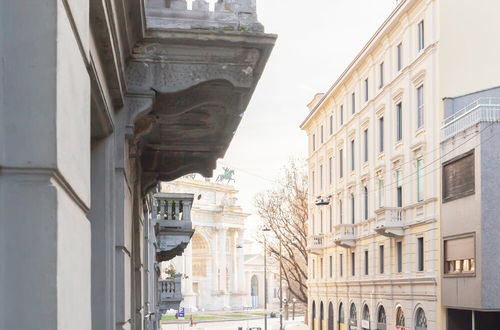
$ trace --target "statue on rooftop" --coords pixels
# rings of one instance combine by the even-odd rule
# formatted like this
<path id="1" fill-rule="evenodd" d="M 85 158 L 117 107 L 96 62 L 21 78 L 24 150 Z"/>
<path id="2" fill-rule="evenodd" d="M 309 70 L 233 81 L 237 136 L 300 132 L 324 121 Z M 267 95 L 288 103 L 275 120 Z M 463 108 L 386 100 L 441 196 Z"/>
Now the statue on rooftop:
<path id="1" fill-rule="evenodd" d="M 232 181 L 232 182 L 236 182 L 235 181 L 233 177 L 235 173 L 234 170 L 231 169 L 227 167 L 223 167 L 224 173 L 217 176 L 216 181 L 218 183 L 223 183 L 225 180 L 227 185 L 228 184 Z"/>

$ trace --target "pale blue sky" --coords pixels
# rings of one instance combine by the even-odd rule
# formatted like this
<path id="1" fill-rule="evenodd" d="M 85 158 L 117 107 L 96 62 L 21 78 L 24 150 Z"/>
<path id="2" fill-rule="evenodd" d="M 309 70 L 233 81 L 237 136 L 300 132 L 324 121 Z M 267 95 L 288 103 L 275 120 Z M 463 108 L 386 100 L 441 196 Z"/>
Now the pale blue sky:
<path id="1" fill-rule="evenodd" d="M 254 195 L 260 191 L 270 188 L 274 179 L 291 156 L 306 158 L 306 134 L 298 128 L 307 114 L 307 106 L 316 92 L 325 92 L 343 71 L 390 13 L 395 6 L 395 0 L 257 0 L 259 18 L 266 28 L 266 32 L 278 34 L 278 40 L 270 59 L 240 126 L 223 160 L 219 160 L 219 166 L 231 165 L 236 170 L 236 188 L 240 190 L 239 201 L 247 212 L 252 212 Z M 221 171 L 215 171 L 215 176 Z"/>

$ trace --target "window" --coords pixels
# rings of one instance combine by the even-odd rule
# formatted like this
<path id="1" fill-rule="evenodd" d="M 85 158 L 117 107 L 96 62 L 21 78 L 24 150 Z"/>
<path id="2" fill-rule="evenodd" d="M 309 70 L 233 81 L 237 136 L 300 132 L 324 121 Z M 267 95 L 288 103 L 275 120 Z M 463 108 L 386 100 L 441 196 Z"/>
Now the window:
<path id="1" fill-rule="evenodd" d="M 339 223 L 342 224 L 343 222 L 343 209 L 342 200 L 339 200 Z"/>
<path id="2" fill-rule="evenodd" d="M 380 179 L 378 179 L 378 204 L 379 208 L 383 207 L 384 205 L 384 180 Z"/>
<path id="3" fill-rule="evenodd" d="M 368 189 L 365 185 L 364 190 L 364 220 L 366 220 L 368 219 L 369 211 L 369 204 L 368 193 Z"/>
<path id="4" fill-rule="evenodd" d="M 400 170 L 397 170 L 396 173 L 396 195 L 397 207 L 402 207 L 403 192 L 402 189 L 402 174 Z"/>
<path id="5" fill-rule="evenodd" d="M 351 102 L 352 110 L 352 114 L 354 114 L 356 110 L 356 106 L 355 93 L 353 92 L 351 96 Z"/>
<path id="6" fill-rule="evenodd" d="M 339 177 L 342 178 L 343 176 L 343 149 L 340 149 L 339 152 Z"/>
<path id="7" fill-rule="evenodd" d="M 354 171 L 355 169 L 355 142 L 353 139 L 351 142 L 351 171 Z"/>
<path id="8" fill-rule="evenodd" d="M 422 308 L 418 308 L 415 318 L 415 330 L 427 330 L 427 321 L 425 313 Z"/>
<path id="9" fill-rule="evenodd" d="M 364 267 L 364 274 L 367 275 L 368 275 L 369 271 L 369 265 L 368 256 L 368 252 L 366 249 L 364 252 L 365 261 L 364 259 L 365 262 Z"/>
<path id="10" fill-rule="evenodd" d="M 320 278 L 323 278 L 323 258 L 320 258 Z"/>
<path id="11" fill-rule="evenodd" d="M 424 22 L 422 19 L 418 25 L 418 50 L 421 51 L 423 50 L 425 46 L 424 33 Z"/>
<path id="12" fill-rule="evenodd" d="M 380 153 L 384 152 L 384 117 L 380 117 L 382 118 L 379 118 L 379 151 Z"/>
<path id="13" fill-rule="evenodd" d="M 417 201 L 419 202 L 423 201 L 424 197 L 423 182 L 423 159 L 418 159 L 417 162 Z"/>
<path id="14" fill-rule="evenodd" d="M 351 223 L 354 224 L 355 222 L 355 199 L 354 194 L 351 194 Z"/>
<path id="15" fill-rule="evenodd" d="M 312 171 L 312 175 L 311 179 L 312 183 L 312 189 L 314 195 L 315 193 L 315 171 Z"/>
<path id="16" fill-rule="evenodd" d="M 402 68 L 402 43 L 401 43 L 397 45 L 397 71 L 400 71 Z"/>
<path id="17" fill-rule="evenodd" d="M 396 141 L 401 141 L 402 139 L 402 128 L 403 130 L 402 121 L 402 103 L 398 103 L 396 106 Z"/>
<path id="18" fill-rule="evenodd" d="M 315 139 L 315 134 L 313 134 L 312 137 L 312 146 L 313 152 L 314 152 L 316 148 Z"/>
<path id="19" fill-rule="evenodd" d="M 418 129 L 423 127 L 424 123 L 424 92 L 423 85 L 420 85 L 417 89 L 417 127 Z"/>
<path id="20" fill-rule="evenodd" d="M 417 255 L 418 259 L 417 261 L 418 271 L 423 271 L 424 269 L 424 241 L 423 237 L 419 237 L 418 239 L 417 237 L 417 250 L 418 248 Z"/>
<path id="21" fill-rule="evenodd" d="M 471 195 L 475 193 L 475 159 L 474 150 L 465 154 L 460 155 L 447 162 L 443 166 L 443 199 L 445 203 L 457 199 Z"/>
<path id="22" fill-rule="evenodd" d="M 342 278 L 343 274 L 343 254 L 340 254 L 339 257 L 339 267 L 340 275 Z"/>
<path id="23" fill-rule="evenodd" d="M 380 274 L 384 274 L 384 268 L 385 270 L 384 263 L 384 245 L 380 245 L 379 248 L 379 270 Z"/>
<path id="24" fill-rule="evenodd" d="M 367 129 L 363 131 L 364 141 L 364 162 L 368 162 L 369 151 L 369 147 L 368 142 L 369 144 L 368 137 L 368 129 Z"/>
<path id="25" fill-rule="evenodd" d="M 381 62 L 379 66 L 379 88 L 382 88 L 384 85 L 384 62 Z"/>
<path id="26" fill-rule="evenodd" d="M 323 213 L 324 212 L 320 211 L 320 228 L 319 233 L 322 234 L 323 232 Z"/>
<path id="27" fill-rule="evenodd" d="M 329 184 L 332 184 L 332 178 L 333 166 L 333 162 L 332 157 L 329 157 Z"/>
<path id="28" fill-rule="evenodd" d="M 343 125 L 344 121 L 344 112 L 343 105 L 341 105 L 340 108 L 339 113 L 340 111 L 339 119 L 340 117 L 340 125 Z"/>
<path id="29" fill-rule="evenodd" d="M 312 231 L 313 235 L 316 234 L 315 225 L 315 218 L 313 213 L 312 218 Z"/>
<path id="30" fill-rule="evenodd" d="M 323 191 L 323 165 L 320 165 L 320 191 Z"/>
<path id="31" fill-rule="evenodd" d="M 351 275 L 354 276 L 355 276 L 355 254 L 353 251 L 351 254 Z"/>
<path id="32" fill-rule="evenodd" d="M 321 136 L 320 134 L 320 141 L 322 145 L 324 142 L 324 132 L 323 125 L 321 125 L 320 132 Z"/>
<path id="33" fill-rule="evenodd" d="M 333 230 L 333 208 L 331 204 L 330 203 L 329 210 L 329 232 L 331 233 Z"/>
<path id="34" fill-rule="evenodd" d="M 313 259 L 312 262 L 312 274 L 314 280 L 315 277 L 315 259 Z"/>
<path id="35" fill-rule="evenodd" d="M 402 242 L 400 241 L 398 242 L 396 242 L 397 264 L 397 272 L 400 273 L 402 272 Z"/>
<path id="36" fill-rule="evenodd" d="M 329 277 L 332 278 L 333 276 L 333 256 L 329 256 Z"/>
<path id="37" fill-rule="evenodd" d="M 364 82 L 365 101 L 366 102 L 368 101 L 369 97 L 369 81 L 367 77 Z"/>
<path id="38" fill-rule="evenodd" d="M 464 237 L 444 239 L 444 257 L 445 261 L 444 270 L 445 274 L 450 275 L 473 274 L 475 271 L 475 239 L 473 235 Z"/>

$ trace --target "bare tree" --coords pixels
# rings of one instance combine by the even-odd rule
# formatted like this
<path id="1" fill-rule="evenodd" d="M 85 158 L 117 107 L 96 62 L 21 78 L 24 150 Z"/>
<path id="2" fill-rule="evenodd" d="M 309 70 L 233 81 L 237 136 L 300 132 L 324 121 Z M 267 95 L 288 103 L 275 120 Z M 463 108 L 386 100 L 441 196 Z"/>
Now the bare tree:
<path id="1" fill-rule="evenodd" d="M 270 230 L 270 234 L 267 238 L 267 251 L 273 258 L 279 259 L 279 241 L 282 245 L 282 272 L 290 293 L 290 298 L 294 298 L 307 305 L 307 188 L 307 175 L 302 161 L 291 160 L 290 164 L 284 168 L 283 176 L 272 189 L 258 194 L 255 198 L 255 205 L 258 213 L 263 221 L 263 225 Z M 258 240 L 263 241 L 262 236 Z"/>

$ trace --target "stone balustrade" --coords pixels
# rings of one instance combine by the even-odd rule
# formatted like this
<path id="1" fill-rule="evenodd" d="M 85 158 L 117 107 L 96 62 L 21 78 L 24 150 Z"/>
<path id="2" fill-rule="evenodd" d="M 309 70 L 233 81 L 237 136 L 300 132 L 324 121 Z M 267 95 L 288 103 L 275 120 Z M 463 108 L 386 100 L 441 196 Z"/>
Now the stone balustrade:
<path id="1" fill-rule="evenodd" d="M 316 254 L 321 254 L 324 247 L 325 249 L 326 245 L 326 240 L 325 235 L 321 234 L 317 235 L 314 235 L 310 237 L 309 238 L 308 246 L 311 253 Z"/>
<path id="2" fill-rule="evenodd" d="M 335 232 L 333 239 L 334 243 L 340 246 L 345 247 L 351 247 L 355 246 L 356 234 L 357 230 L 356 225 L 352 224 L 341 224 L 337 226 L 336 225 Z"/>
<path id="3" fill-rule="evenodd" d="M 382 235 L 390 237 L 399 236 L 403 236 L 404 216 L 404 210 L 399 207 L 384 207 L 376 211 L 375 231 Z"/>
<path id="4" fill-rule="evenodd" d="M 181 300 L 182 302 L 181 283 L 181 279 L 180 275 L 176 275 L 173 279 L 160 280 L 158 284 L 159 298 L 159 307 L 161 313 L 171 309 L 178 310 Z"/>
<path id="5" fill-rule="evenodd" d="M 184 0 L 150 0 L 147 6 L 146 12 L 148 28 L 171 29 L 183 29 L 214 30 L 218 29 L 226 31 L 259 32 L 263 32 L 263 26 L 257 21 L 256 6 L 256 0 L 219 0 L 215 1 L 197 0 L 190 1 L 191 7 L 188 6 L 188 1 Z"/>
<path id="6" fill-rule="evenodd" d="M 194 232 L 191 220 L 191 211 L 194 195 L 190 194 L 157 193 L 153 196 L 152 219 L 155 223 L 156 228 L 157 246 L 157 262 L 167 261 L 177 256 L 181 255 L 188 244 Z"/>

